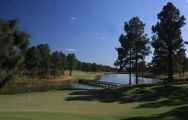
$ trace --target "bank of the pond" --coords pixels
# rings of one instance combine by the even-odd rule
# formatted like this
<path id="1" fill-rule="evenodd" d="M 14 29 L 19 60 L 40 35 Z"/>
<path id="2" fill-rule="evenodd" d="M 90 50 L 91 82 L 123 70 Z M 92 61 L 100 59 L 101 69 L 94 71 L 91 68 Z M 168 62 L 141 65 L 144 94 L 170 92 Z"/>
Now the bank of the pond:
<path id="1" fill-rule="evenodd" d="M 167 74 L 163 74 L 155 75 L 151 73 L 143 73 L 143 77 L 148 78 L 159 79 L 157 80 L 166 81 L 168 79 L 168 75 Z M 188 72 L 185 72 L 183 76 L 182 74 L 181 77 L 178 73 L 174 73 L 173 78 L 175 83 L 176 82 L 181 82 L 188 81 Z"/>
<path id="2" fill-rule="evenodd" d="M 52 90 L 57 90 L 74 89 L 73 86 L 73 85 L 78 83 L 78 80 L 82 79 L 83 81 L 84 79 L 91 80 L 95 80 L 97 79 L 102 75 L 107 73 L 103 72 L 86 72 L 74 70 L 71 77 L 69 75 L 68 71 L 65 71 L 65 74 L 61 76 L 56 78 L 50 77 L 45 79 L 43 78 L 33 78 L 26 76 L 18 77 L 17 79 L 13 80 L 12 80 L 0 90 L 0 94 L 12 94 L 17 93 L 34 92 L 40 92 Z"/>

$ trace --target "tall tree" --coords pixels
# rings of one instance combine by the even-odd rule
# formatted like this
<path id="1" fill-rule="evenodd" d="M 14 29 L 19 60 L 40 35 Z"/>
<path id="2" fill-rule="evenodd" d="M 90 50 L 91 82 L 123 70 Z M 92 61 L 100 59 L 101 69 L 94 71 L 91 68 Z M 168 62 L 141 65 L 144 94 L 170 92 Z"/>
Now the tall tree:
<path id="1" fill-rule="evenodd" d="M 39 73 L 41 76 L 47 76 L 50 72 L 50 62 L 51 58 L 50 60 L 51 56 L 51 51 L 48 44 L 41 44 L 37 46 L 37 49 L 40 51 L 41 61 L 38 62 L 40 62 L 40 66 Z"/>
<path id="2" fill-rule="evenodd" d="M 173 3 L 169 2 L 168 4 L 163 7 L 163 9 L 158 15 L 159 22 L 157 22 L 157 24 L 152 27 L 152 30 L 154 34 L 152 38 L 152 45 L 155 50 L 154 51 L 154 56 L 153 61 L 157 61 L 158 62 L 153 62 L 157 65 L 161 63 L 167 63 L 168 78 L 168 82 L 172 82 L 173 80 L 173 62 L 175 62 L 173 58 L 174 58 L 177 52 L 183 48 L 184 44 L 181 34 L 181 29 L 185 24 L 185 20 L 184 16 L 180 15 L 180 11 L 175 7 Z"/>
<path id="3" fill-rule="evenodd" d="M 135 70 L 136 80 L 136 84 L 138 84 L 138 64 L 139 60 L 145 59 L 144 58 L 145 56 L 149 54 L 149 50 L 150 50 L 148 43 L 149 43 L 149 38 L 148 40 L 146 33 L 145 35 L 144 30 L 145 24 L 138 18 L 140 17 L 134 17 L 127 23 L 125 23 L 125 25 L 124 29 L 127 34 L 127 36 L 130 41 L 130 43 L 132 54 L 134 54 L 133 60 L 135 61 Z M 131 56 L 131 53 L 130 54 Z"/>
<path id="4" fill-rule="evenodd" d="M 67 57 L 67 63 L 69 71 L 69 75 L 71 76 L 72 75 L 72 71 L 76 66 L 76 62 L 77 62 L 75 54 L 71 53 L 73 54 L 68 54 Z"/>
<path id="5" fill-rule="evenodd" d="M 27 70 L 29 70 L 30 74 L 33 76 L 40 76 L 47 77 L 50 73 L 50 68 L 51 56 L 50 49 L 48 45 L 49 44 L 39 44 L 41 45 L 34 46 L 28 49 L 26 53 L 26 62 L 25 62 Z"/>
<path id="6" fill-rule="evenodd" d="M 33 47 L 30 47 L 27 51 L 25 55 L 26 60 L 25 61 L 25 67 L 30 75 L 33 77 L 35 77 L 39 75 L 40 63 L 41 60 L 42 62 L 41 58 L 42 60 L 41 55 L 39 49 L 35 46 L 31 46 Z"/>
<path id="7" fill-rule="evenodd" d="M 129 85 L 131 85 L 131 81 L 132 65 L 132 53 L 131 44 L 131 40 L 128 39 L 126 35 L 125 37 L 122 33 L 120 37 L 119 36 L 119 41 L 121 45 L 121 47 L 120 48 L 116 48 L 116 50 L 118 53 L 118 58 L 115 62 L 114 65 L 119 67 L 119 71 L 123 71 L 124 69 L 129 67 Z"/>
<path id="8" fill-rule="evenodd" d="M 23 63 L 24 59 L 24 54 L 29 44 L 29 35 L 25 32 L 24 32 L 17 28 L 18 21 L 14 19 L 12 20 L 6 21 L 2 19 L 0 19 L 0 86 L 4 85 L 9 80 L 15 75 L 17 74 L 20 64 Z"/>
<path id="9" fill-rule="evenodd" d="M 126 67 L 129 63 L 129 84 L 131 84 L 132 65 L 134 62 L 135 67 L 136 79 L 136 84 L 138 84 L 138 63 L 139 61 L 144 59 L 146 55 L 148 55 L 150 49 L 148 43 L 149 43 L 149 39 L 147 37 L 145 33 L 144 35 L 144 28 L 145 24 L 137 17 L 133 17 L 129 22 L 125 22 L 125 24 L 124 29 L 126 34 L 125 35 L 121 35 L 119 41 L 121 45 L 121 47 L 116 49 L 118 53 L 118 59 L 115 63 L 115 65 L 117 65 L 121 67 Z"/>

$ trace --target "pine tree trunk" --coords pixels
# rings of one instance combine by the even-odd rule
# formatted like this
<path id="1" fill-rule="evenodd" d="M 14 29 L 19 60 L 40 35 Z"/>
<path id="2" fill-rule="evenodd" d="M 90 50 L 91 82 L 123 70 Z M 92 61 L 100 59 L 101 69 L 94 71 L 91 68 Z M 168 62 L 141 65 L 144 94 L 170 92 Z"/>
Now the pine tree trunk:
<path id="1" fill-rule="evenodd" d="M 71 77 L 72 73 L 72 65 L 70 63 L 69 68 L 69 74 Z"/>
<path id="2" fill-rule="evenodd" d="M 130 54 L 129 63 L 129 85 L 131 85 L 131 76 L 132 72 L 131 68 L 132 64 L 131 61 L 132 57 L 131 53 L 132 54 L 130 49 L 130 53 L 128 54 Z"/>
<path id="3" fill-rule="evenodd" d="M 135 63 L 136 67 L 135 65 L 136 69 L 136 84 L 138 84 L 138 56 L 137 47 L 136 49 L 136 59 Z"/>
<path id="4" fill-rule="evenodd" d="M 185 67 L 183 64 L 182 73 L 184 77 L 185 70 L 184 66 Z"/>
<path id="5" fill-rule="evenodd" d="M 168 82 L 173 82 L 173 64 L 172 51 L 169 52 L 168 61 Z"/>
<path id="6" fill-rule="evenodd" d="M 72 75 L 72 70 L 71 68 L 69 72 L 70 76 Z"/>

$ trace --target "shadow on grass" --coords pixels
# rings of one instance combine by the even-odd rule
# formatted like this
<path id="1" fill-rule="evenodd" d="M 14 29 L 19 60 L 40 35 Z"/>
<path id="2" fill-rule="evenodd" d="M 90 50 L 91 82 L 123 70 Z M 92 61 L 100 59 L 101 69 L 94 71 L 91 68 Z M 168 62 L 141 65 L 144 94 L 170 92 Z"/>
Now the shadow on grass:
<path id="1" fill-rule="evenodd" d="M 182 106 L 184 107 L 179 107 L 172 110 L 168 112 L 157 115 L 144 117 L 136 117 L 121 119 L 122 120 L 187 120 L 188 118 L 188 114 L 187 116 L 188 110 L 188 106 Z"/>
<path id="2" fill-rule="evenodd" d="M 183 86 L 179 85 L 180 86 L 170 85 L 166 86 L 158 84 L 154 85 L 140 85 L 128 87 L 119 88 L 109 89 L 94 90 L 84 91 L 79 91 L 73 92 L 69 95 L 71 96 L 65 99 L 68 101 L 97 101 L 105 103 L 118 102 L 121 104 L 131 103 L 136 102 L 144 102 L 137 108 L 151 108 L 165 106 L 172 106 L 188 104 L 188 85 Z"/>

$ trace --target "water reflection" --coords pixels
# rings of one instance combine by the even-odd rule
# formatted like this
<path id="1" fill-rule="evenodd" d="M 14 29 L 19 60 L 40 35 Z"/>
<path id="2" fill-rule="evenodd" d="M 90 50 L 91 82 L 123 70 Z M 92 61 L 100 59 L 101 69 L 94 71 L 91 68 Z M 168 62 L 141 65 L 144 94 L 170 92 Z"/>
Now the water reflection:
<path id="1" fill-rule="evenodd" d="M 106 74 L 108 75 L 104 75 L 99 78 L 100 81 L 111 82 L 123 84 L 129 84 L 129 74 Z M 140 76 L 138 79 L 138 83 L 141 84 L 147 84 L 156 83 L 157 81 L 151 78 L 143 78 L 143 80 Z M 136 83 L 135 79 L 135 75 L 132 75 L 132 84 L 135 84 Z"/>
<path id="2" fill-rule="evenodd" d="M 105 74 L 107 75 L 103 75 L 97 80 L 102 81 L 115 83 L 124 84 L 129 84 L 129 74 Z M 151 78 L 145 78 L 139 77 L 138 79 L 138 83 L 141 84 L 146 84 L 157 83 L 157 80 L 155 80 Z M 72 86 L 75 88 L 82 89 L 94 89 L 98 88 L 98 87 L 87 85 L 80 84 L 76 84 Z M 135 75 L 132 75 L 132 84 L 136 84 L 135 77 Z"/>

